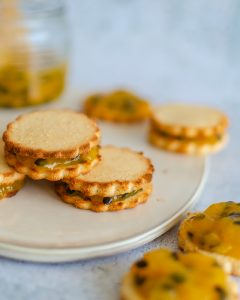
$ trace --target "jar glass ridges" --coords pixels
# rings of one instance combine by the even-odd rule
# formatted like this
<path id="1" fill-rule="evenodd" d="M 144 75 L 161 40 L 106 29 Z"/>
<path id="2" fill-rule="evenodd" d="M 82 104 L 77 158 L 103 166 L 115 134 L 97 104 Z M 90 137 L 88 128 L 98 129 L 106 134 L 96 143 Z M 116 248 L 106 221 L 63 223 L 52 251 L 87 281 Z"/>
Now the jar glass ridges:
<path id="1" fill-rule="evenodd" d="M 54 100 L 58 98 L 64 89 L 68 60 L 68 51 L 67 28 L 64 5 L 61 1 L 51 0 L 14 0 L 10 1 L 6 0 L 0 2 L 0 35 L 2 41 L 0 45 L 0 106 L 13 107 L 18 107 L 38 104 Z"/>

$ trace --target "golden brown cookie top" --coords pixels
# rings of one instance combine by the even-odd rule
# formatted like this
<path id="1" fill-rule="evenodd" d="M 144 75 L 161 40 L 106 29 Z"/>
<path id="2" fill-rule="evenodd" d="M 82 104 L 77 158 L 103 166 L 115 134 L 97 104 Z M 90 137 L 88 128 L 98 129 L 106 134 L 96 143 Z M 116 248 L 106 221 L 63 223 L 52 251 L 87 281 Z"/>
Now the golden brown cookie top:
<path id="1" fill-rule="evenodd" d="M 126 193 L 139 188 L 145 184 L 151 182 L 153 170 L 152 162 L 141 153 L 125 148 L 120 148 L 112 146 L 105 146 L 100 150 L 101 160 L 90 172 L 85 175 L 82 175 L 67 181 L 71 188 L 76 190 L 80 190 L 87 195 L 95 195 L 110 196 L 118 194 Z"/>
<path id="2" fill-rule="evenodd" d="M 221 112 L 216 109 L 204 106 L 190 104 L 178 103 L 172 103 L 159 106 L 153 110 L 152 119 L 153 125 L 161 130 L 165 133 L 174 136 L 179 136 L 188 138 L 214 136 L 218 135 L 223 133 L 228 125 L 228 118 L 225 114 Z"/>
<path id="3" fill-rule="evenodd" d="M 91 148 L 99 144 L 100 136 L 100 132 L 95 122 L 83 114 L 68 110 L 48 110 L 32 112 L 18 117 L 18 118 L 7 126 L 7 129 L 4 133 L 3 138 L 6 144 L 7 151 L 24 156 L 29 156 L 33 158 L 72 158 L 78 156 L 79 154 L 88 152 Z"/>

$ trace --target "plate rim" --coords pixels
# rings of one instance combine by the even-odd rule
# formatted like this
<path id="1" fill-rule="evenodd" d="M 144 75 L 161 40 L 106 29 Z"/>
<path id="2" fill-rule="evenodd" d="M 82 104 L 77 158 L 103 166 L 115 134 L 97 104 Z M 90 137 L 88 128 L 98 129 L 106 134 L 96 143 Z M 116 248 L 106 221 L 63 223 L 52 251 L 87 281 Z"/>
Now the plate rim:
<path id="1" fill-rule="evenodd" d="M 22 259 L 26 261 L 45 262 L 63 262 L 88 259 L 107 256 L 121 253 L 129 250 L 134 249 L 154 240 L 166 232 L 180 221 L 181 217 L 196 203 L 205 185 L 208 176 L 210 163 L 209 158 L 204 157 L 203 162 L 201 178 L 197 187 L 183 206 L 174 214 L 164 222 L 144 232 L 129 238 L 118 241 L 102 244 L 91 246 L 77 247 L 64 247 L 61 249 L 52 247 L 46 248 L 26 246 L 22 246 L 18 244 L 0 242 L 0 255 L 11 258 L 18 259 Z M 29 257 L 25 255 L 31 255 Z"/>

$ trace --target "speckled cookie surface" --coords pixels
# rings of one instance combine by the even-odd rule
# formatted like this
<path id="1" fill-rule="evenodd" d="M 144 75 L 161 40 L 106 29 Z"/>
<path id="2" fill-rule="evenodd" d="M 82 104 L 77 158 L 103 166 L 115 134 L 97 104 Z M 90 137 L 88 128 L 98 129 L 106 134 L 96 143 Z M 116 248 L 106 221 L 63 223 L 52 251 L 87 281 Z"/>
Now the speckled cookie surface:
<path id="1" fill-rule="evenodd" d="M 80 154 L 88 151 L 93 147 L 99 145 L 100 132 L 95 122 L 91 120 L 83 114 L 68 110 L 45 110 L 43 111 L 38 111 L 26 114 L 19 117 L 7 126 L 7 129 L 4 133 L 3 138 L 6 144 L 7 151 L 24 156 L 29 156 L 33 158 L 73 158 Z"/>

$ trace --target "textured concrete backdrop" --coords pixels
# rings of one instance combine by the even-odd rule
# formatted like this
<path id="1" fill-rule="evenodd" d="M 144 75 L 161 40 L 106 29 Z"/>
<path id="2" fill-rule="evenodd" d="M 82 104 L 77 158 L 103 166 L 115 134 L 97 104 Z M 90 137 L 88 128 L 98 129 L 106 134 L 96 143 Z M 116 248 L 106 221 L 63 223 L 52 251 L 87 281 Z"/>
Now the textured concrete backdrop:
<path id="1" fill-rule="evenodd" d="M 69 1 L 73 40 L 71 82 L 72 87 L 84 93 L 96 89 L 124 86 L 133 88 L 154 101 L 180 100 L 199 101 L 220 106 L 228 113 L 232 120 L 231 141 L 227 150 L 215 156 L 212 161 L 209 178 L 197 209 L 202 209 L 214 201 L 229 200 L 239 200 L 240 191 L 239 178 L 240 154 L 239 127 L 240 113 L 239 107 L 240 79 L 240 2 L 236 0 L 181 0 L 73 0 Z M 136 250 L 120 255 L 108 258 L 68 264 L 32 264 L 0 258 L 0 300 L 76 300 L 118 300 L 119 281 L 132 262 L 143 254 L 146 250 L 161 246 L 176 247 L 176 228 L 150 244 Z"/>

